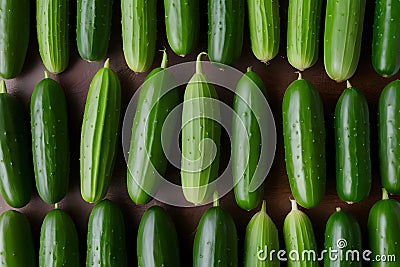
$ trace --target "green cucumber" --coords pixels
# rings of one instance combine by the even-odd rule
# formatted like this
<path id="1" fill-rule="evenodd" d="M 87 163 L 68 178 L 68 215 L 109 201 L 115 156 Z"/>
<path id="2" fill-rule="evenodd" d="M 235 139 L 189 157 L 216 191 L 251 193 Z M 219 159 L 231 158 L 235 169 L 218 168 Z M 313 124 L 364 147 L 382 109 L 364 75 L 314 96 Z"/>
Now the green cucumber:
<path id="1" fill-rule="evenodd" d="M 218 201 L 217 196 L 214 196 L 214 206 L 208 209 L 203 215 L 198 225 L 195 237 L 193 251 L 193 267 L 202 267 L 225 266 L 238 267 L 238 238 L 235 224 L 230 214 L 220 207 Z"/>
<path id="2" fill-rule="evenodd" d="M 377 0 L 376 2 L 374 22 L 372 46 L 372 64 L 376 72 L 384 77 L 388 77 L 392 76 L 398 72 L 400 68 L 400 2 L 396 0 Z"/>
<path id="3" fill-rule="evenodd" d="M 147 76 L 140 93 L 132 128 L 132 134 L 129 152 L 127 178 L 128 192 L 132 200 L 137 204 L 146 204 L 157 191 L 158 187 L 158 179 L 165 174 L 168 162 L 163 149 L 162 138 L 162 132 L 167 115 L 178 105 L 180 100 L 178 91 L 174 89 L 167 92 L 172 85 L 173 78 L 170 72 L 166 70 L 167 62 L 167 55 L 165 50 L 161 67 L 155 69 Z"/>
<path id="4" fill-rule="evenodd" d="M 259 204 L 263 195 L 263 184 L 257 190 L 250 192 L 250 183 L 257 174 L 256 171 L 259 166 L 261 151 L 261 132 L 258 118 L 256 117 L 265 112 L 265 99 L 260 98 L 266 91 L 264 84 L 260 77 L 248 68 L 247 72 L 239 81 L 236 90 L 233 102 L 233 108 L 238 117 L 234 116 L 232 130 L 232 175 L 235 186 L 234 191 L 237 204 L 242 208 L 246 210 L 252 210 Z"/>
<path id="5" fill-rule="evenodd" d="M 297 69 L 302 71 L 314 65 L 318 61 L 319 47 L 319 39 L 321 18 L 322 0 L 290 0 L 288 10 L 287 44 L 287 56 L 290 64 Z"/>
<path id="6" fill-rule="evenodd" d="M 120 82 L 115 72 L 109 68 L 109 60 L 107 59 L 103 68 L 98 71 L 91 82 L 86 102 L 82 126 L 80 152 L 81 195 L 86 202 L 97 202 L 105 196 L 110 182 L 115 158 L 119 124 L 121 96 L 121 91 Z"/>
<path id="7" fill-rule="evenodd" d="M 282 111 L 284 143 L 286 167 L 290 186 L 293 196 L 299 205 L 306 208 L 312 208 L 318 205 L 324 196 L 325 192 L 326 177 L 325 142 L 325 129 L 323 104 L 317 89 L 309 82 L 303 79 L 299 72 L 299 78 L 288 87 L 283 98 Z"/>
<path id="8" fill-rule="evenodd" d="M 32 267 L 36 266 L 36 259 L 30 224 L 27 217 L 23 214 L 13 210 L 7 210 L 0 215 L 0 260 L 1 266 L 14 267 Z"/>
<path id="9" fill-rule="evenodd" d="M 242 52 L 244 24 L 244 0 L 209 0 L 208 3 L 208 53 L 211 61 L 229 65 L 234 64 L 238 59 Z"/>
<path id="10" fill-rule="evenodd" d="M 76 36 L 78 52 L 82 59 L 89 61 L 100 61 L 105 57 L 108 49 L 110 36 L 113 0 L 105 0 L 101 1 L 91 0 L 77 0 L 77 15 Z"/>
<path id="11" fill-rule="evenodd" d="M 30 28 L 30 0 L 22 0 L 18 1 L 12 0 L 5 0 L 0 3 L 1 16 L 0 17 L 0 32 L 2 33 L 0 37 L 0 56 L 1 60 L 0 67 L 0 77 L 7 79 L 15 78 L 22 70 L 25 60 L 29 42 Z"/>
<path id="12" fill-rule="evenodd" d="M 344 81 L 352 77 L 356 71 L 360 56 L 361 44 L 363 28 L 366 0 L 327 0 L 325 21 L 324 44 L 324 62 L 326 71 L 330 78 L 338 82 Z"/>
<path id="13" fill-rule="evenodd" d="M 359 202 L 368 196 L 370 191 L 372 177 L 371 170 L 370 147 L 370 132 L 368 103 L 365 97 L 360 91 L 353 87 L 347 81 L 347 88 L 340 97 L 336 105 L 334 122 L 335 128 L 336 154 L 336 182 L 337 192 L 340 198 L 348 203 Z"/>
<path id="14" fill-rule="evenodd" d="M 374 204 L 369 213 L 368 222 L 368 226 L 369 248 L 372 250 L 371 259 L 375 259 L 376 256 L 379 256 L 381 260 L 386 256 L 386 261 L 371 261 L 371 267 L 395 267 L 399 265 L 400 253 L 400 203 L 393 199 L 389 199 L 387 191 L 383 188 L 383 196 L 381 200 Z"/>
<path id="15" fill-rule="evenodd" d="M 198 45 L 200 29 L 200 21 L 199 0 L 164 0 L 166 30 L 168 42 L 172 50 L 177 54 L 181 56 L 184 56 L 191 53 L 196 47 Z"/>
<path id="16" fill-rule="evenodd" d="M 79 241 L 77 231 L 74 223 L 70 216 L 64 211 L 57 208 L 48 213 L 44 219 L 41 227 L 40 236 L 39 265 L 44 267 L 79 266 Z"/>
<path id="17" fill-rule="evenodd" d="M 386 86 L 383 90 L 379 98 L 378 111 L 379 156 L 380 160 L 380 167 L 381 181 L 383 186 L 389 193 L 400 194 L 400 148 L 397 141 L 400 139 L 400 80 L 395 80 Z"/>
<path id="18" fill-rule="evenodd" d="M 287 252 L 294 251 L 298 251 L 298 258 L 288 257 L 288 267 L 318 267 L 319 265 L 317 259 L 318 252 L 317 245 L 311 221 L 307 215 L 303 212 L 298 209 L 297 204 L 295 200 L 291 200 L 292 205 L 292 209 L 286 217 L 284 223 L 283 231 L 285 243 L 286 250 Z"/>
<path id="19" fill-rule="evenodd" d="M 121 0 L 122 24 L 123 51 L 124 53 L 125 59 L 130 69 L 136 72 L 144 72 L 148 70 L 152 64 L 155 54 L 157 31 L 157 0 Z"/>
<path id="20" fill-rule="evenodd" d="M 328 253 L 324 255 L 324 267 L 333 267 L 362 266 L 362 240 L 360 227 L 355 217 L 348 213 L 344 212 L 339 208 L 337 208 L 335 213 L 331 215 L 326 224 L 324 248 Z M 350 253 L 357 251 L 359 255 L 359 259 L 357 261 L 357 253 Z M 338 251 L 335 254 L 332 250 Z"/>
<path id="21" fill-rule="evenodd" d="M 279 0 L 247 0 L 248 8 L 248 12 L 250 36 L 252 52 L 258 60 L 266 63 L 274 58 L 279 53 L 280 37 L 280 27 L 279 4 Z"/>
<path id="22" fill-rule="evenodd" d="M 213 85 L 209 83 L 207 77 L 202 73 L 201 62 L 201 56 L 206 53 L 200 53 L 197 58 L 196 67 L 196 72 L 187 85 L 184 95 L 182 118 L 182 148 L 181 179 L 183 192 L 186 199 L 190 202 L 196 204 L 202 204 L 208 201 L 211 197 L 215 187 L 212 183 L 218 176 L 220 149 L 220 141 L 221 127 L 218 121 L 220 115 L 220 111 L 217 93 Z"/>
<path id="23" fill-rule="evenodd" d="M 166 211 L 162 207 L 156 206 L 152 206 L 144 213 L 140 222 L 137 239 L 137 248 L 138 266 L 144 267 L 157 266 L 165 266 L 178 267 L 180 266 L 179 245 L 178 238 L 175 226 L 172 220 Z"/>
<path id="24" fill-rule="evenodd" d="M 32 192 L 32 181 L 33 179 L 32 160 L 30 152 L 27 148 L 31 146 L 28 125 L 26 124 L 24 111 L 22 107 L 15 97 L 7 93 L 4 79 L 0 84 L 0 172 L 0 191 L 3 198 L 7 204 L 15 208 L 19 208 L 25 206 L 30 200 Z"/>
<path id="25" fill-rule="evenodd" d="M 277 257 L 270 258 L 270 251 L 274 250 L 279 252 L 279 240 L 278 231 L 274 223 L 271 219 L 266 212 L 266 203 L 264 200 L 260 211 L 254 215 L 248 224 L 246 229 L 244 253 L 244 267 L 265 267 L 280 266 L 280 262 L 279 262 Z"/>
<path id="26" fill-rule="evenodd" d="M 60 201 L 67 193 L 69 182 L 69 148 L 68 129 L 67 106 L 64 92 L 59 84 L 55 81 L 49 78 L 47 73 L 45 73 L 45 78 L 37 84 L 33 92 L 30 105 L 31 117 L 32 149 L 36 183 L 36 187 L 41 198 L 46 202 L 52 204 Z"/>
<path id="27" fill-rule="evenodd" d="M 42 59 L 43 63 L 47 70 L 55 74 L 63 72 L 68 67 L 69 61 L 69 0 L 36 0 L 36 19 L 37 35 L 40 55 Z"/>
<path id="28" fill-rule="evenodd" d="M 87 244 L 86 267 L 127 267 L 127 262 L 125 232 L 124 218 L 120 209 L 116 204 L 106 199 L 95 205 L 90 214 L 88 226 Z"/>

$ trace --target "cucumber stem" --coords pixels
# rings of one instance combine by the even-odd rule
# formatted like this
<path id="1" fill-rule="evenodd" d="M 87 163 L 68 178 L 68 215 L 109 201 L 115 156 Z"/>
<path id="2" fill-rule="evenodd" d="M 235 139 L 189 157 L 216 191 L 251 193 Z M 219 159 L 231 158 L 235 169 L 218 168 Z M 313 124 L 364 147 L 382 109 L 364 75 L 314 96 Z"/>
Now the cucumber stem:
<path id="1" fill-rule="evenodd" d="M 336 212 L 341 212 L 342 211 L 340 207 L 336 207 Z"/>
<path id="2" fill-rule="evenodd" d="M 298 74 L 298 80 L 302 80 L 303 78 L 302 77 L 302 73 L 300 71 L 296 71 L 298 72 L 294 72 Z"/>
<path id="3" fill-rule="evenodd" d="M 213 195 L 213 206 L 215 207 L 219 206 L 219 202 L 218 193 L 216 190 Z"/>
<path id="4" fill-rule="evenodd" d="M 261 211 L 262 213 L 266 213 L 266 202 L 264 199 L 262 202 Z"/>
<path id="5" fill-rule="evenodd" d="M 250 66 L 247 68 L 247 72 L 251 72 L 252 70 L 252 66 Z"/>
<path id="6" fill-rule="evenodd" d="M 1 94 L 6 93 L 7 93 L 6 85 L 4 80 L 3 79 L 0 83 L 0 92 Z"/>
<path id="7" fill-rule="evenodd" d="M 349 80 L 347 80 L 347 88 L 352 88 L 352 86 Z"/>
<path id="8" fill-rule="evenodd" d="M 389 197 L 387 190 L 384 188 L 382 188 L 382 200 L 386 200 L 390 198 Z"/>
<path id="9" fill-rule="evenodd" d="M 104 68 L 109 68 L 109 63 L 110 59 L 108 58 L 107 58 L 104 64 Z"/>
<path id="10" fill-rule="evenodd" d="M 290 199 L 292 210 L 293 211 L 294 210 L 298 210 L 298 206 L 296 200 L 294 199 Z"/>
<path id="11" fill-rule="evenodd" d="M 47 71 L 44 71 L 44 75 L 46 79 L 49 78 L 49 75 Z"/>
<path id="12" fill-rule="evenodd" d="M 196 73 L 198 74 L 202 74 L 201 58 L 202 55 L 207 55 L 207 53 L 206 52 L 202 52 L 197 56 L 196 65 Z"/>
<path id="13" fill-rule="evenodd" d="M 161 64 L 161 68 L 164 69 L 167 67 L 168 60 L 167 55 L 165 47 L 162 51 L 163 51 L 163 55 Z"/>

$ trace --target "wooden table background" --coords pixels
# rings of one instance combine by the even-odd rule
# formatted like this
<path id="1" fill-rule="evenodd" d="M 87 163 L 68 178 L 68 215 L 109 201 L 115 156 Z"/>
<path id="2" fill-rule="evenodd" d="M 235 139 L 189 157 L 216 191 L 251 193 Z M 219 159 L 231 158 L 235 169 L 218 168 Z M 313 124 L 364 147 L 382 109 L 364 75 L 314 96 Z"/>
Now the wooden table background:
<path id="1" fill-rule="evenodd" d="M 324 71 L 322 41 L 320 47 L 320 58 L 316 65 L 303 73 L 303 77 L 313 83 L 319 91 L 324 102 L 327 138 L 327 194 L 318 207 L 305 211 L 312 220 L 319 248 L 322 249 L 325 224 L 337 205 L 356 216 L 366 237 L 366 225 L 369 209 L 381 197 L 381 187 L 378 166 L 376 115 L 378 98 L 384 86 L 394 79 L 400 78 L 400 74 L 387 80 L 374 72 L 371 63 L 371 48 L 374 1 L 368 0 L 365 18 L 361 57 L 358 69 L 351 81 L 354 87 L 359 88 L 367 97 L 370 110 L 373 183 L 370 196 L 359 204 L 348 205 L 338 199 L 335 188 L 335 180 L 333 114 L 336 103 L 341 93 L 345 88 L 345 83 L 338 84 L 330 79 Z M 289 198 L 291 194 L 284 165 L 284 157 L 282 131 L 281 104 L 285 90 L 290 83 L 297 78 L 294 68 L 289 65 L 286 58 L 286 40 L 287 0 L 281 0 L 281 42 L 279 55 L 266 65 L 255 59 L 251 52 L 246 14 L 243 54 L 234 67 L 244 72 L 248 66 L 253 66 L 253 70 L 262 77 L 268 91 L 268 98 L 277 126 L 277 149 L 274 163 L 266 181 L 264 197 L 267 201 L 267 210 L 280 231 L 280 244 L 283 249 L 282 227 L 284 219 L 290 208 Z M 87 222 L 92 206 L 81 199 L 79 187 L 79 154 L 80 132 L 86 97 L 90 82 L 97 70 L 102 67 L 103 63 L 87 63 L 78 56 L 75 39 L 76 10 L 76 1 L 70 1 L 70 46 L 71 54 L 69 67 L 64 73 L 50 76 L 61 84 L 65 91 L 68 103 L 71 157 L 70 187 L 67 195 L 60 203 L 60 207 L 68 212 L 75 221 L 80 239 L 81 258 L 83 265 L 85 261 Z M 153 202 L 143 206 L 133 204 L 128 196 L 126 186 L 126 167 L 122 151 L 121 141 L 119 144 L 114 173 L 107 197 L 119 205 L 124 214 L 126 222 L 126 231 L 129 266 L 136 266 L 136 234 L 142 214 Z M 117 72 L 122 84 L 122 110 L 121 119 L 132 95 L 145 79 L 147 73 L 134 73 L 127 67 L 122 53 L 120 1 L 114 1 L 113 22 L 108 56 L 111 62 L 111 68 Z M 35 86 L 43 77 L 44 68 L 39 55 L 36 36 L 34 7 L 32 5 L 31 28 L 31 39 L 23 72 L 15 79 L 7 81 L 8 91 L 17 96 L 24 104 L 28 118 L 30 96 Z M 192 259 L 192 245 L 197 225 L 203 213 L 209 206 L 193 208 L 183 208 L 166 206 L 161 203 L 172 217 L 177 227 L 180 243 L 182 266 L 190 266 Z M 194 60 L 198 53 L 207 49 L 207 2 L 203 0 L 201 4 L 201 34 L 198 49 L 192 54 L 182 58 L 172 53 L 166 40 L 162 0 L 158 6 L 158 31 L 157 50 L 167 46 L 169 66 L 180 63 Z M 232 216 L 236 224 L 239 238 L 239 261 L 242 262 L 242 251 L 246 224 L 257 210 L 249 212 L 242 210 L 237 206 L 232 192 L 221 199 L 220 203 Z M 32 227 L 36 249 L 39 248 L 39 233 L 42 220 L 52 206 L 44 203 L 34 191 L 30 204 L 19 210 L 29 217 Z M 222 88 L 218 88 L 218 93 L 221 99 L 228 104 L 232 105 L 232 94 Z M 222 142 L 223 166 L 230 155 L 230 144 L 226 140 Z M 168 174 L 173 180 L 179 180 L 179 171 L 170 167 Z M 152 69 L 160 65 L 161 53 L 157 52 Z M 1 198 L 0 203 L 0 211 L 10 209 Z M 323 17 L 321 25 L 321 41 L 323 37 Z M 400 200 L 400 196 L 393 197 Z"/>

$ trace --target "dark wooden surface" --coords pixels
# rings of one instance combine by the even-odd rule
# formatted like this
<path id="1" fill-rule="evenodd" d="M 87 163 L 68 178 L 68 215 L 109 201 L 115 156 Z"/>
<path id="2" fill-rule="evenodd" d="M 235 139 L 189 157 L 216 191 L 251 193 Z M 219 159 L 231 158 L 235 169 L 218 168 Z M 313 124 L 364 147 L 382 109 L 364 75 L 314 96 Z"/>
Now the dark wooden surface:
<path id="1" fill-rule="evenodd" d="M 365 94 L 369 102 L 371 127 L 371 145 L 373 173 L 373 184 L 370 196 L 359 204 L 347 205 L 338 199 L 335 189 L 334 145 L 333 132 L 333 111 L 340 94 L 346 88 L 344 83 L 339 84 L 329 79 L 324 70 L 322 58 L 322 45 L 320 51 L 320 59 L 316 65 L 302 74 L 304 78 L 311 81 L 318 89 L 324 102 L 327 133 L 327 194 L 319 206 L 310 210 L 305 210 L 313 222 L 319 248 L 322 249 L 325 224 L 331 213 L 339 206 L 356 216 L 362 228 L 365 246 L 366 236 L 366 223 L 370 207 L 380 198 L 381 190 L 378 166 L 376 114 L 378 97 L 384 86 L 396 78 L 400 78 L 399 74 L 389 79 L 382 78 L 375 73 L 371 65 L 371 41 L 374 5 L 372 1 L 368 1 L 365 20 L 362 47 L 362 53 L 358 69 L 351 82 Z M 267 65 L 256 60 L 250 50 L 247 16 L 245 26 L 244 46 L 241 59 L 233 66 L 244 72 L 248 66 L 253 66 L 253 70 L 262 77 L 268 91 L 268 99 L 276 120 L 278 141 L 275 160 L 266 182 L 264 197 L 267 201 L 268 211 L 280 231 L 281 247 L 283 248 L 282 226 L 284 218 L 290 209 L 289 197 L 291 196 L 284 165 L 281 113 L 281 102 L 286 88 L 297 76 L 294 68 L 289 65 L 285 56 L 286 38 L 287 0 L 281 0 L 281 43 L 279 55 Z M 60 82 L 65 91 L 68 103 L 71 156 L 70 188 L 66 197 L 60 202 L 60 207 L 65 210 L 73 217 L 79 232 L 82 264 L 85 260 L 87 223 L 89 214 L 93 205 L 84 202 L 80 196 L 79 185 L 79 153 L 80 131 L 86 96 L 91 79 L 104 62 L 88 63 L 79 58 L 75 41 L 75 1 L 71 1 L 70 43 L 71 55 L 69 66 L 65 73 L 50 76 Z M 129 266 L 136 266 L 136 234 L 140 219 L 145 209 L 154 204 L 139 206 L 132 203 L 128 196 L 126 186 L 126 167 L 120 143 L 113 178 L 107 196 L 121 207 L 126 220 Z M 111 68 L 117 72 L 122 84 L 122 98 L 123 114 L 132 94 L 142 83 L 147 73 L 136 74 L 127 67 L 122 53 L 120 19 L 120 1 L 114 1 L 113 28 L 108 55 L 111 61 Z M 44 68 L 39 55 L 35 29 L 34 11 L 32 7 L 32 30 L 30 46 L 23 72 L 18 78 L 7 81 L 9 91 L 20 99 L 26 107 L 26 113 L 28 117 L 30 97 L 34 87 L 43 77 Z M 193 208 L 183 208 L 168 206 L 158 203 L 164 206 L 177 226 L 181 247 L 181 255 L 183 266 L 190 266 L 192 258 L 192 244 L 199 219 L 208 206 Z M 157 49 L 167 48 L 170 65 L 194 60 L 198 53 L 207 49 L 207 28 L 206 1 L 202 1 L 201 41 L 197 50 L 184 58 L 174 55 L 169 48 L 165 36 L 162 1 L 159 1 L 159 12 Z M 242 261 L 242 249 L 246 225 L 255 211 L 244 211 L 237 207 L 232 191 L 220 201 L 222 207 L 226 209 L 233 217 L 237 226 L 240 248 L 240 261 Z M 37 250 L 39 245 L 39 233 L 42 219 L 53 206 L 43 203 L 35 191 L 29 205 L 19 210 L 29 217 L 33 230 Z M 232 95 L 219 87 L 218 92 L 221 99 L 228 104 L 232 103 Z M 172 168 L 167 175 L 179 181 L 179 172 Z M 225 158 L 229 158 L 229 142 L 222 145 Z M 157 52 L 152 69 L 160 64 L 161 53 Z M 10 209 L 1 199 L 0 204 L 0 211 Z M 393 197 L 400 200 L 400 196 Z"/>

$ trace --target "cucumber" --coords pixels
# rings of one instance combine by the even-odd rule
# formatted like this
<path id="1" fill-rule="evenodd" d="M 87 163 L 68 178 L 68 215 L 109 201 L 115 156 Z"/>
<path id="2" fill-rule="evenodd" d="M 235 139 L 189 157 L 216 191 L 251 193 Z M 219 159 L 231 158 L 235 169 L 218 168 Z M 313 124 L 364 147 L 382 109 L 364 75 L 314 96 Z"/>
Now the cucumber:
<path id="1" fill-rule="evenodd" d="M 165 18 L 166 31 L 168 42 L 171 48 L 177 55 L 184 56 L 191 53 L 198 45 L 200 29 L 200 19 L 199 0 L 164 0 Z"/>
<path id="2" fill-rule="evenodd" d="M 376 3 L 373 29 L 372 52 L 372 64 L 376 72 L 384 77 L 388 77 L 392 76 L 398 72 L 400 68 L 400 2 L 396 0 L 377 0 Z"/>
<path id="3" fill-rule="evenodd" d="M 167 54 L 164 50 L 161 67 L 155 69 L 147 76 L 140 93 L 132 128 L 132 134 L 129 152 L 127 178 L 128 192 L 132 200 L 137 204 L 146 204 L 157 191 L 158 187 L 157 181 L 165 174 L 168 162 L 163 149 L 162 138 L 162 132 L 165 120 L 169 112 L 175 108 L 179 103 L 180 99 L 178 93 L 175 89 L 168 91 L 171 87 L 174 79 L 170 72 L 166 70 L 167 62 Z"/>
<path id="4" fill-rule="evenodd" d="M 32 160 L 30 152 L 27 148 L 31 146 L 28 125 L 26 124 L 24 111 L 22 107 L 15 97 L 7 93 L 4 80 L 0 82 L 0 171 L 0 191 L 3 198 L 7 204 L 15 208 L 19 208 L 25 206 L 30 200 L 32 192 L 32 181 L 33 179 Z"/>
<path id="5" fill-rule="evenodd" d="M 273 59 L 279 53 L 280 37 L 280 27 L 279 4 L 279 0 L 247 0 L 248 8 L 248 12 L 250 36 L 251 45 L 252 51 L 256 58 L 262 62 L 266 63 Z"/>
<path id="6" fill-rule="evenodd" d="M 179 246 L 178 237 L 174 223 L 166 211 L 162 208 L 158 206 L 152 206 L 144 213 L 140 222 L 137 239 L 137 248 L 138 266 L 144 267 L 151 266 L 165 266 L 180 267 Z"/>
<path id="7" fill-rule="evenodd" d="M 330 78 L 337 82 L 341 82 L 347 80 L 353 76 L 357 68 L 360 56 L 361 44 L 363 28 L 366 0 L 354 0 L 350 1 L 346 0 L 327 0 L 325 21 L 324 44 L 324 62 L 326 71 Z"/>
<path id="8" fill-rule="evenodd" d="M 40 236 L 39 265 L 44 267 L 79 266 L 79 241 L 77 231 L 74 223 L 70 216 L 64 211 L 57 208 L 48 213 L 44 219 L 41 227 Z"/>
<path id="9" fill-rule="evenodd" d="M 387 262 L 381 261 L 382 262 L 374 261 L 371 262 L 371 267 L 394 267 L 398 266 L 400 257 L 400 203 L 393 199 L 389 199 L 387 191 L 383 188 L 383 196 L 381 200 L 374 204 L 369 213 L 367 228 L 368 228 L 369 246 L 372 252 L 371 259 L 375 259 L 375 257 L 379 255 L 383 261 L 382 256 L 386 257 Z"/>
<path id="10" fill-rule="evenodd" d="M 95 205 L 90 214 L 88 226 L 86 265 L 88 267 L 123 267 L 127 266 L 125 231 L 124 219 L 120 208 L 115 204 L 109 200 L 105 199 Z"/>
<path id="11" fill-rule="evenodd" d="M 283 231 L 285 243 L 286 250 L 287 252 L 294 251 L 298 251 L 298 258 L 288 257 L 288 261 L 287 266 L 292 267 L 318 267 L 319 265 L 317 260 L 318 254 L 317 245 L 311 221 L 307 215 L 303 212 L 298 209 L 297 204 L 295 200 L 291 200 L 292 209 L 286 217 L 284 223 Z"/>
<path id="12" fill-rule="evenodd" d="M 49 72 L 57 74 L 63 72 L 68 67 L 69 61 L 69 0 L 36 0 L 36 19 L 37 35 L 40 55 L 44 65 Z"/>
<path id="13" fill-rule="evenodd" d="M 250 185 L 253 178 L 257 175 L 256 171 L 260 163 L 261 147 L 261 133 L 258 116 L 265 112 L 265 99 L 260 98 L 266 91 L 264 84 L 260 77 L 248 68 L 247 72 L 243 76 L 239 81 L 236 90 L 233 102 L 233 108 L 238 117 L 234 116 L 232 130 L 232 172 L 233 180 L 235 185 L 234 190 L 236 202 L 242 208 L 246 210 L 251 210 L 258 206 L 263 195 L 263 185 L 254 191 L 250 191 Z"/>
<path id="14" fill-rule="evenodd" d="M 280 266 L 280 262 L 279 262 L 277 257 L 270 258 L 269 252 L 273 250 L 279 251 L 279 240 L 278 231 L 274 223 L 271 219 L 266 212 L 266 203 L 264 200 L 260 211 L 254 215 L 248 224 L 246 230 L 245 240 L 244 255 L 244 267 L 261 267 Z"/>
<path id="15" fill-rule="evenodd" d="M 120 82 L 114 71 L 109 68 L 109 60 L 106 60 L 104 67 L 98 71 L 91 82 L 86 102 L 82 126 L 80 152 L 81 195 L 86 202 L 97 202 L 105 196 L 110 182 L 115 158 L 119 125 L 121 94 Z"/>
<path id="16" fill-rule="evenodd" d="M 105 0 L 101 1 L 93 0 L 77 0 L 77 14 L 76 37 L 78 52 L 82 59 L 89 61 L 100 61 L 105 57 L 108 50 L 110 35 L 113 0 Z"/>
<path id="17" fill-rule="evenodd" d="M 59 84 L 55 81 L 49 78 L 46 71 L 44 80 L 38 83 L 33 92 L 30 105 L 31 116 L 32 149 L 37 192 L 46 203 L 53 204 L 59 202 L 67 193 L 69 181 L 69 148 L 68 129 L 67 106 L 64 92 Z"/>
<path id="18" fill-rule="evenodd" d="M 312 208 L 317 206 L 324 196 L 325 192 L 326 177 L 325 142 L 325 129 L 323 104 L 317 89 L 309 82 L 303 79 L 299 72 L 299 78 L 288 87 L 284 95 L 282 107 L 283 130 L 285 154 L 286 169 L 292 194 L 299 205 L 306 208 Z"/>
<path id="19" fill-rule="evenodd" d="M 182 147 L 181 180 L 184 196 L 188 201 L 197 205 L 207 202 L 211 197 L 215 187 L 213 181 L 218 177 L 218 173 L 220 152 L 220 141 L 221 127 L 218 121 L 220 115 L 220 111 L 217 93 L 213 85 L 209 83 L 207 77 L 202 73 L 201 62 L 201 56 L 206 53 L 200 53 L 197 58 L 196 67 L 196 72 L 189 82 L 185 90 L 182 115 Z"/>
<path id="20" fill-rule="evenodd" d="M 370 132 L 368 103 L 365 97 L 360 91 L 353 87 L 347 81 L 347 88 L 340 97 L 336 105 L 334 122 L 335 128 L 336 158 L 336 182 L 337 192 L 340 198 L 348 203 L 359 202 L 368 196 L 370 191 L 372 177 L 371 170 L 370 147 Z"/>
<path id="21" fill-rule="evenodd" d="M 244 19 L 244 0 L 208 0 L 208 53 L 211 61 L 229 65 L 234 64 L 241 55 L 243 43 Z"/>
<path id="22" fill-rule="evenodd" d="M 295 68 L 302 71 L 314 65 L 318 61 L 319 47 L 319 39 L 321 18 L 322 0 L 290 0 L 288 8 L 287 46 L 287 57 L 290 64 Z"/>
<path id="23" fill-rule="evenodd" d="M 198 225 L 195 237 L 193 251 L 193 267 L 229 266 L 234 267 L 238 267 L 238 238 L 235 224 L 230 214 L 220 207 L 216 195 L 214 198 L 214 206 L 208 209 L 203 215 Z"/>
<path id="24" fill-rule="evenodd" d="M 13 210 L 7 210 L 0 215 L 0 261 L 2 266 L 13 267 L 32 267 L 36 266 L 35 254 L 33 241 L 30 224 L 26 216 L 23 214 Z"/>
<path id="25" fill-rule="evenodd" d="M 7 79 L 15 78 L 22 70 L 25 60 L 29 42 L 30 28 L 30 0 L 22 0 L 18 1 L 12 0 L 4 0 L 0 2 L 1 17 L 0 15 L 0 32 L 2 33 L 0 37 L 0 77 Z"/>
<path id="26" fill-rule="evenodd" d="M 157 31 L 157 0 L 121 0 L 122 24 L 122 28 L 123 50 L 126 62 L 130 69 L 136 72 L 144 72 L 148 70 L 152 64 L 155 54 Z"/>
<path id="27" fill-rule="evenodd" d="M 395 80 L 386 86 L 383 90 L 379 98 L 378 111 L 379 156 L 380 160 L 380 167 L 381 181 L 384 188 L 389 192 L 395 194 L 400 194 L 400 148 L 398 144 L 400 137 L 400 80 Z"/>
<path id="28" fill-rule="evenodd" d="M 335 267 L 358 266 L 362 266 L 362 240 L 360 227 L 355 217 L 348 213 L 344 212 L 339 208 L 337 208 L 335 213 L 332 214 L 326 223 L 325 238 L 324 246 L 326 251 L 332 251 L 331 255 L 328 253 L 324 255 L 324 267 Z M 348 251 L 358 251 L 360 257 L 357 261 L 356 255 Z M 332 250 L 338 251 L 335 254 Z"/>

